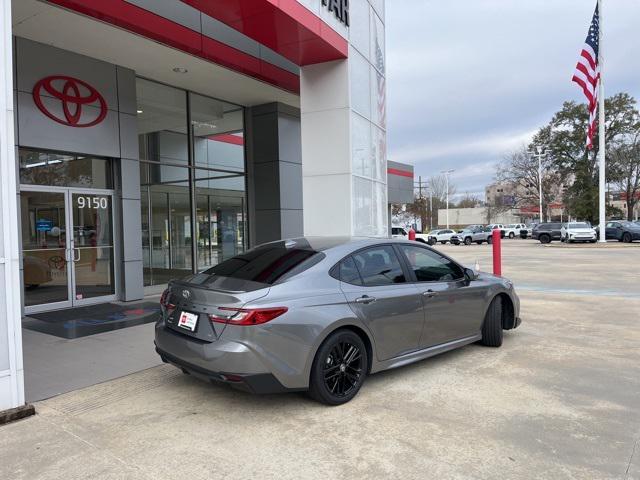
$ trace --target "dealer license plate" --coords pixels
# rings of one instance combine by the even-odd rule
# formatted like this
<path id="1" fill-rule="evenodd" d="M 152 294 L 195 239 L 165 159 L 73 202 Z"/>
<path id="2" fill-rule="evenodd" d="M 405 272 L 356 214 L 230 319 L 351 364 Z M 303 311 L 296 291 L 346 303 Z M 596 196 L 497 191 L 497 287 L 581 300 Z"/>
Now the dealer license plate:
<path id="1" fill-rule="evenodd" d="M 180 316 L 178 320 L 178 326 L 182 328 L 186 329 L 192 332 L 194 332 L 196 328 L 198 320 L 198 315 L 193 313 L 185 312 L 181 312 Z"/>

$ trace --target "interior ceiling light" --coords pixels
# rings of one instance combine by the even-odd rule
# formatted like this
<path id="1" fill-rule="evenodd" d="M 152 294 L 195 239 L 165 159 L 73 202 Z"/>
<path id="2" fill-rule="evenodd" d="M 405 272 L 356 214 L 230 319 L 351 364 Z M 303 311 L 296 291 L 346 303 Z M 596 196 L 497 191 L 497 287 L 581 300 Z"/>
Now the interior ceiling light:
<path id="1" fill-rule="evenodd" d="M 174 67 L 173 70 L 173 72 L 177 73 L 181 73 L 183 74 L 188 72 L 189 71 L 185 68 L 181 67 Z"/>
<path id="2" fill-rule="evenodd" d="M 142 114 L 143 112 L 143 110 L 141 109 L 137 109 L 137 114 Z"/>

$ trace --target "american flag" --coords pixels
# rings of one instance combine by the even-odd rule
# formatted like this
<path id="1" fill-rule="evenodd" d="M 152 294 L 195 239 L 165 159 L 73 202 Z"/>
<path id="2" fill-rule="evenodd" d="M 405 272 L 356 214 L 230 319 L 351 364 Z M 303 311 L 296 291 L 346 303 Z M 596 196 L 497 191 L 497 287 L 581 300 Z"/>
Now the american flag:
<path id="1" fill-rule="evenodd" d="M 589 124 L 587 132 L 587 149 L 593 149 L 593 138 L 596 132 L 597 122 L 598 91 L 600 79 L 599 52 L 599 12 L 597 4 L 595 12 L 582 50 L 572 80 L 580 86 L 588 102 L 589 114 Z"/>

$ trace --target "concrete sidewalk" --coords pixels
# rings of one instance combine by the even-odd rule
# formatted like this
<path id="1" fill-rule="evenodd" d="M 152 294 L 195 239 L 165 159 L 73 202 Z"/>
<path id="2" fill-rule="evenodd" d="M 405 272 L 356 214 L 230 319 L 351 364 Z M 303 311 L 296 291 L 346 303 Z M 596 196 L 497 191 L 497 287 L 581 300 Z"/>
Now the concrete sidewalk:
<path id="1" fill-rule="evenodd" d="M 473 345 L 413 365 L 369 377 L 358 397 L 345 406 L 330 408 L 314 403 L 301 394 L 255 396 L 200 382 L 164 365 L 37 403 L 38 415 L 0 428 L 0 478 L 13 480 L 60 479 L 310 479 L 344 478 L 463 479 L 640 479 L 640 289 L 636 259 L 611 250 L 604 258 L 598 250 L 538 248 L 524 242 L 505 246 L 505 271 L 518 283 L 532 286 L 521 291 L 523 325 L 507 334 L 500 350 Z M 456 257 L 472 265 L 477 256 L 486 268 L 487 246 L 447 247 Z M 609 295 L 591 294 L 605 288 Z"/>

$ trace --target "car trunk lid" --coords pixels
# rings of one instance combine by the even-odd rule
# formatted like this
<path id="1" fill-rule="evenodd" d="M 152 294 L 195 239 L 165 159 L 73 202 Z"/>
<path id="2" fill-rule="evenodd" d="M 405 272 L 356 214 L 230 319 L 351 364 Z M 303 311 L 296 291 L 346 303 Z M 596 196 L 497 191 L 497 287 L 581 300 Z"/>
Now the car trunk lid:
<path id="1" fill-rule="evenodd" d="M 221 277 L 205 274 L 198 274 L 182 280 L 174 281 L 170 284 L 168 293 L 165 302 L 175 307 L 167 317 L 167 326 L 177 332 L 205 342 L 212 342 L 218 340 L 222 335 L 227 325 L 226 323 L 212 323 L 208 316 L 212 314 L 221 315 L 229 312 L 221 309 L 236 308 L 240 309 L 250 302 L 266 296 L 269 292 L 271 286 L 261 283 L 247 280 Z M 189 315 L 181 322 L 182 313 L 198 316 L 195 325 L 189 320 Z"/>

